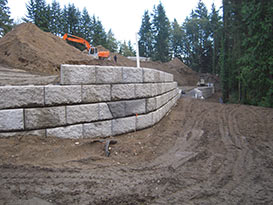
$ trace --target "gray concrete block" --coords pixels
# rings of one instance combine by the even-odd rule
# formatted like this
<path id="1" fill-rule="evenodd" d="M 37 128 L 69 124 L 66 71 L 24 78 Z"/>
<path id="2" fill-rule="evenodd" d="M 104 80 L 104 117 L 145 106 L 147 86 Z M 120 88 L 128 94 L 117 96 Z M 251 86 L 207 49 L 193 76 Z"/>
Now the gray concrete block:
<path id="1" fill-rule="evenodd" d="M 37 130 L 25 131 L 11 132 L 7 132 L 1 133 L 0 131 L 0 138 L 3 137 L 1 138 L 10 137 L 26 136 L 33 136 L 44 137 L 46 136 L 46 132 L 45 129 L 40 129 L 42 130 Z"/>
<path id="2" fill-rule="evenodd" d="M 111 86 L 109 85 L 83 85 L 82 88 L 82 101 L 85 103 L 93 102 L 110 101 L 111 99 Z"/>
<path id="3" fill-rule="evenodd" d="M 135 98 L 135 85 L 133 84 L 115 84 L 117 85 L 112 85 L 112 92 L 111 92 L 112 94 L 111 99 L 114 100 L 116 100 L 131 99 Z"/>
<path id="4" fill-rule="evenodd" d="M 81 105 L 67 106 L 67 123 L 69 124 L 73 124 L 85 122 L 90 122 L 95 121 L 99 119 L 99 109 L 98 104 L 88 104 L 84 105 Z"/>
<path id="5" fill-rule="evenodd" d="M 60 74 L 61 76 L 61 80 L 60 84 L 63 85 L 84 84 L 89 84 L 96 83 L 95 66 L 88 65 L 90 66 L 84 65 L 69 65 L 63 64 L 65 65 L 61 65 L 61 70 Z"/>
<path id="6" fill-rule="evenodd" d="M 84 138 L 88 138 L 103 137 L 111 136 L 112 134 L 112 125 L 111 120 L 107 120 L 109 121 L 102 121 L 91 123 L 89 123 L 83 124 L 84 136 Z"/>
<path id="7" fill-rule="evenodd" d="M 153 113 L 148 113 L 150 114 L 138 115 L 136 118 L 136 129 L 138 130 L 143 129 L 149 127 L 153 125 Z"/>
<path id="8" fill-rule="evenodd" d="M 143 78 L 144 82 L 160 82 L 160 71 L 159 71 L 152 69 L 147 68 L 143 68 Z"/>
<path id="9" fill-rule="evenodd" d="M 165 82 L 165 76 L 166 72 L 160 71 L 159 76 L 160 77 L 159 81 L 161 82 Z"/>
<path id="10" fill-rule="evenodd" d="M 120 101 L 116 102 L 111 102 L 106 104 L 108 105 L 113 117 L 115 118 L 124 117 L 125 117 L 126 113 L 125 115 L 125 101 Z"/>
<path id="11" fill-rule="evenodd" d="M 62 138 L 66 138 L 75 139 L 82 138 L 83 136 L 83 125 L 81 124 L 77 125 L 74 125 L 70 126 L 62 127 L 47 129 L 46 130 L 46 135 L 48 136 L 52 136 Z"/>
<path id="12" fill-rule="evenodd" d="M 48 85 L 50 86 L 45 86 L 45 104 L 48 105 L 69 104 L 80 103 L 81 101 L 81 86 L 77 85 L 60 86 L 58 85 Z"/>
<path id="13" fill-rule="evenodd" d="M 167 73 L 165 73 L 165 82 L 172 82 L 174 78 L 173 75 L 174 74 Z"/>
<path id="14" fill-rule="evenodd" d="M 97 77 L 96 83 L 122 83 L 122 67 L 104 66 L 96 66 L 96 79 Z"/>
<path id="15" fill-rule="evenodd" d="M 0 131 L 8 131 L 19 130 L 23 130 L 24 128 L 24 124 L 23 109 L 11 109 L 9 110 L 0 110 Z"/>
<path id="16" fill-rule="evenodd" d="M 139 100 L 125 101 L 125 112 L 126 116 L 145 113 L 146 109 L 146 103 L 145 99 L 141 99 Z"/>
<path id="17" fill-rule="evenodd" d="M 111 112 L 107 104 L 105 103 L 99 103 L 99 120 L 101 120 L 112 119 L 113 117 Z"/>
<path id="18" fill-rule="evenodd" d="M 136 117 L 134 116 L 130 117 L 117 119 L 112 120 L 112 134 L 115 135 L 121 134 L 134 131 L 136 130 Z"/>
<path id="19" fill-rule="evenodd" d="M 158 88 L 157 83 L 152 83 L 151 86 L 151 95 L 153 96 L 157 96 L 158 94 Z"/>
<path id="20" fill-rule="evenodd" d="M 142 68 L 127 67 L 123 67 L 123 82 L 126 83 L 134 83 L 143 82 L 143 75 Z"/>
<path id="21" fill-rule="evenodd" d="M 65 106 L 60 106 L 58 107 L 38 108 L 31 108 L 25 109 L 25 128 L 28 129 L 34 129 L 47 128 L 59 126 L 62 126 L 66 124 L 65 113 Z"/>
<path id="22" fill-rule="evenodd" d="M 44 87 L 42 86 L 0 86 L 0 109 L 7 108 L 14 108 L 36 106 L 43 106 L 44 104 Z"/>
<path id="23" fill-rule="evenodd" d="M 147 103 L 146 101 L 147 105 L 147 109 L 146 112 L 154 111 L 157 107 L 156 98 L 150 98 L 146 99 Z"/>
<path id="24" fill-rule="evenodd" d="M 136 84 L 135 86 L 135 90 L 136 98 L 145 98 L 150 97 L 152 96 L 151 89 L 151 85 L 150 83 L 146 83 L 144 84 Z"/>

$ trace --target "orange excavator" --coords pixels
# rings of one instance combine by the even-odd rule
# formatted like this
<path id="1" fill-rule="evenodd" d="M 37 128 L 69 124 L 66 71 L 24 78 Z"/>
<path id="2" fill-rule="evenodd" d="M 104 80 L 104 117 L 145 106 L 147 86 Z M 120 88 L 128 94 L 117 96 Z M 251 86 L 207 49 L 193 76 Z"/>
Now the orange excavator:
<path id="1" fill-rule="evenodd" d="M 95 58 L 104 59 L 109 58 L 110 54 L 110 52 L 108 51 L 100 51 L 98 52 L 96 47 L 92 47 L 89 42 L 82 38 L 74 35 L 72 35 L 65 33 L 63 37 L 64 40 L 66 40 L 83 44 L 86 48 L 90 56 L 91 55 L 95 57 Z"/>

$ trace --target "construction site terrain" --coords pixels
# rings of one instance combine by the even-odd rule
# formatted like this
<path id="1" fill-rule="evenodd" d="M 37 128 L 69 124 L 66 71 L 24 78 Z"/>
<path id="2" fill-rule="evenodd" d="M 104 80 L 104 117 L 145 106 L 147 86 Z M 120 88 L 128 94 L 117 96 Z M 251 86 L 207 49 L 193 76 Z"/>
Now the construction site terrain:
<path id="1" fill-rule="evenodd" d="M 205 100 L 199 100 L 188 97 L 181 97 L 172 111 L 153 127 L 135 132 L 105 139 L 65 139 L 49 137 L 45 138 L 33 136 L 17 136 L 6 138 L 0 138 L 0 204 L 154 204 L 272 204 L 273 197 L 273 109 L 235 104 L 222 104 L 218 102 L 220 96 L 218 91 L 214 96 Z M 52 34 L 43 32 L 34 25 L 27 23 L 18 26 L 0 40 L 0 85 L 55 84 L 59 83 L 60 64 L 83 64 L 121 66 L 136 66 L 135 62 L 115 53 L 110 54 L 111 60 L 101 60 L 95 59 L 69 45 L 62 39 Z M 174 74 L 174 79 L 182 86 L 189 89 L 193 88 L 201 76 L 189 68 L 177 58 L 167 63 L 153 62 L 141 62 L 142 67 L 154 68 Z M 108 139 L 116 141 L 116 144 L 110 145 L 110 157 L 105 155 L 105 144 Z M 211 75 L 206 75 L 207 79 L 215 84 L 219 83 L 218 78 Z M 113 59 L 113 55 L 117 55 L 117 63 Z"/>

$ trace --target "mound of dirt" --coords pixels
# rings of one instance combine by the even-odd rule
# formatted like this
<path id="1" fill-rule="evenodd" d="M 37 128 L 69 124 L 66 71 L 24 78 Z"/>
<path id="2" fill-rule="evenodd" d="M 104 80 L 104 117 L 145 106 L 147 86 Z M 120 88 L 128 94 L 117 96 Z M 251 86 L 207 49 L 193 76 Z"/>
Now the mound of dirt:
<path id="1" fill-rule="evenodd" d="M 99 60 L 87 55 L 86 52 L 82 52 L 67 43 L 62 39 L 50 33 L 44 32 L 32 23 L 22 23 L 10 32 L 0 39 L 0 64 L 5 65 L 9 67 L 21 69 L 35 73 L 54 74 L 59 74 L 60 64 L 76 64 L 97 65 L 120 66 L 136 67 L 136 61 L 131 60 L 117 53 L 110 53 L 110 59 Z M 192 86 L 196 85 L 199 78 L 199 74 L 193 71 L 177 58 L 167 63 L 156 62 L 152 61 L 145 62 L 141 62 L 141 67 L 152 68 L 171 73 L 174 75 L 174 79 L 178 82 L 179 85 L 183 86 L 187 85 Z M 101 46 L 97 46 L 98 51 L 103 51 L 108 50 Z M 117 62 L 113 61 L 115 54 L 117 57 Z"/>
<path id="2" fill-rule="evenodd" d="M 73 47 L 68 44 L 62 39 L 50 33 L 44 32 L 35 25 L 31 23 L 23 23 L 18 26 L 10 32 L 0 39 L 0 64 L 7 65 L 14 68 L 18 68 L 33 72 L 40 72 L 50 74 L 57 74 L 59 71 L 60 65 L 69 61 L 74 60 L 86 60 L 90 59 L 90 57 L 81 53 L 79 50 Z"/>

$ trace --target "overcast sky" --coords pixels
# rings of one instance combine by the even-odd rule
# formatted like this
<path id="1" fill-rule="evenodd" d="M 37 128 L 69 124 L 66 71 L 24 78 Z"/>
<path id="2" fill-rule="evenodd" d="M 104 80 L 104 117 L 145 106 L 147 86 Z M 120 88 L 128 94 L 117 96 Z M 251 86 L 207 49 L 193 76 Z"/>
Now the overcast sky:
<path id="1" fill-rule="evenodd" d="M 82 11 L 83 8 L 86 7 L 88 11 L 90 16 L 94 15 L 100 19 L 102 23 L 105 28 L 106 32 L 111 28 L 117 40 L 131 40 L 134 44 L 135 38 L 135 33 L 138 32 L 141 25 L 141 20 L 145 10 L 152 12 L 154 6 L 159 4 L 160 0 L 57 0 L 62 6 L 67 5 L 70 3 L 74 3 L 76 7 Z M 190 14 L 191 10 L 195 9 L 197 5 L 199 0 L 161 0 L 166 12 L 166 14 L 171 22 L 175 17 L 181 25 L 185 18 Z M 13 19 L 17 20 L 26 15 L 26 4 L 30 0 L 8 0 L 8 5 L 10 9 L 11 15 Z M 212 3 L 214 3 L 217 9 L 221 6 L 222 0 L 203 0 L 209 12 L 210 12 Z M 46 0 L 47 3 L 51 3 L 53 0 Z"/>

